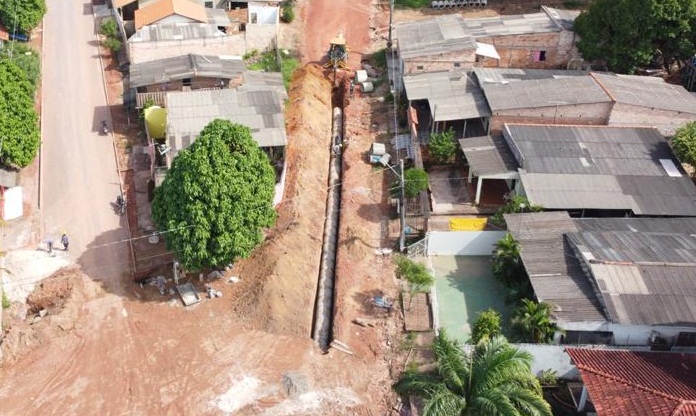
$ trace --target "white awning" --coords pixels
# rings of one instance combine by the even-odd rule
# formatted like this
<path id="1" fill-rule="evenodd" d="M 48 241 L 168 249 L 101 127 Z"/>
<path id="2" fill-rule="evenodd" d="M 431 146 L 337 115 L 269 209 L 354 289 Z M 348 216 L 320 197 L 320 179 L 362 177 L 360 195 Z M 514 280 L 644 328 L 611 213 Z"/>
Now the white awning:
<path id="1" fill-rule="evenodd" d="M 494 45 L 485 43 L 476 42 L 477 47 L 476 51 L 476 55 L 488 57 L 499 60 L 500 57 L 495 48 Z"/>

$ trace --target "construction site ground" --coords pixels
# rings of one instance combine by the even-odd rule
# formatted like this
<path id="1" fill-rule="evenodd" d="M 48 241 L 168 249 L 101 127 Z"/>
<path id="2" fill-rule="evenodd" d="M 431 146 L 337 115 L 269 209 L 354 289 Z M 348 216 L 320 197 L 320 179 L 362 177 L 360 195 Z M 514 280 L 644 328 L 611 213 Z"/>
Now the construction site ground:
<path id="1" fill-rule="evenodd" d="M 288 167 L 287 185 L 276 226 L 268 231 L 267 239 L 249 259 L 239 261 L 219 279 L 210 282 L 194 274 L 184 278 L 195 285 L 204 301 L 185 308 L 169 281 L 162 296 L 154 286 L 136 284 L 128 277 L 112 285 L 100 284 L 78 268 L 62 269 L 36 287 L 26 304 L 15 302 L 3 317 L 3 361 L 0 368 L 2 414 L 148 414 L 381 415 L 393 413 L 399 399 L 390 390 L 391 381 L 405 368 L 409 344 L 402 334 L 403 316 L 398 308 L 389 313 L 371 306 L 371 298 L 379 294 L 398 300 L 399 288 L 390 257 L 377 254 L 378 249 L 393 246 L 386 193 L 393 178 L 388 171 L 368 165 L 365 154 L 374 141 L 387 143 L 390 137 L 386 82 L 371 95 L 350 94 L 345 81 L 337 95 L 333 94 L 334 76 L 320 67 L 331 38 L 340 30 L 345 34 L 350 52 L 348 67 L 355 70 L 387 41 L 388 4 L 369 1 L 298 0 L 296 21 L 283 29 L 281 45 L 299 46 L 304 66 L 293 75 L 286 115 L 288 142 L 286 160 Z M 333 338 L 346 345 L 349 352 L 331 349 L 325 355 L 310 337 L 321 251 L 331 140 L 331 109 L 336 96 L 345 98 L 345 137 L 340 223 L 336 272 Z M 136 196 L 134 149 L 143 144 L 136 123 L 125 114 L 121 104 L 120 75 L 113 60 L 104 53 L 107 85 L 120 164 L 129 201 L 143 201 Z M 128 219 L 136 236 L 147 231 L 138 229 L 139 207 L 130 206 Z M 397 12 L 395 21 L 422 17 L 423 12 Z M 205 284 L 221 292 L 223 297 L 211 299 L 204 296 Z M 122 270 L 132 272 L 134 264 L 124 264 Z M 228 281 L 232 275 L 241 279 L 236 284 Z M 358 317 L 365 326 L 352 323 Z M 340 72 L 340 81 L 349 74 Z"/>

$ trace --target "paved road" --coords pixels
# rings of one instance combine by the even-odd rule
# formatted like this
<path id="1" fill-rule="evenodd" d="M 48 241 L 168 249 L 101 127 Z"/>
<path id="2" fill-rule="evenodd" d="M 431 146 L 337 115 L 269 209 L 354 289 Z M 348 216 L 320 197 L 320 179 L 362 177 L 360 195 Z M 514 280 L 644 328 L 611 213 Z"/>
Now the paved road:
<path id="1" fill-rule="evenodd" d="M 129 266 L 128 247 L 126 243 L 115 243 L 127 239 L 125 219 L 115 214 L 110 204 L 119 192 L 119 181 L 111 137 L 99 135 L 98 129 L 101 120 L 109 118 L 103 85 L 97 44 L 94 34 L 94 24 L 89 3 L 66 0 L 51 1 L 44 23 L 43 89 L 44 103 L 42 166 L 42 203 L 45 235 L 53 237 L 58 242 L 62 230 L 66 230 L 71 238 L 70 255 L 94 279 L 116 282 L 123 269 Z"/>

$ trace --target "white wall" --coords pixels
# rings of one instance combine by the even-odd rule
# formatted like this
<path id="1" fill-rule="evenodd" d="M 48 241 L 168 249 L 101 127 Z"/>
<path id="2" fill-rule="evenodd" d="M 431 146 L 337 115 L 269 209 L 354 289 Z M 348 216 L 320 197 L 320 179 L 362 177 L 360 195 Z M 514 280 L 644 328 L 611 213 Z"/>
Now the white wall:
<path id="1" fill-rule="evenodd" d="M 3 200 L 3 220 L 10 220 L 24 216 L 23 215 L 23 189 L 20 185 L 16 187 L 8 188 L 4 191 Z"/>
<path id="2" fill-rule="evenodd" d="M 505 236 L 506 231 L 433 231 L 428 233 L 428 255 L 467 255 L 472 256 L 491 255 L 497 242 Z"/>
<path id="3" fill-rule="evenodd" d="M 575 380 L 579 378 L 579 374 L 577 369 L 571 362 L 569 355 L 565 352 L 565 348 L 570 346 L 566 345 L 530 344 L 511 344 L 515 347 L 528 352 L 533 356 L 531 372 L 537 377 L 542 370 L 552 369 L 556 372 L 557 377 L 567 379 Z M 474 346 L 470 344 L 465 344 L 461 346 L 465 352 L 469 353 Z"/>
<path id="4" fill-rule="evenodd" d="M 568 323 L 560 322 L 559 326 L 565 330 L 590 331 L 609 331 L 614 333 L 614 344 L 618 346 L 626 346 L 649 345 L 649 339 L 653 331 L 656 331 L 660 337 L 665 338 L 670 344 L 673 343 L 680 332 L 693 332 L 695 328 L 691 327 L 663 326 L 635 325 L 620 324 L 609 322 L 576 322 Z"/>
<path id="5" fill-rule="evenodd" d="M 248 10 L 249 15 L 248 17 L 250 25 L 252 21 L 251 17 L 253 13 L 256 13 L 257 19 L 256 24 L 277 24 L 279 20 L 279 7 L 272 7 L 260 6 L 256 4 L 249 3 Z"/>

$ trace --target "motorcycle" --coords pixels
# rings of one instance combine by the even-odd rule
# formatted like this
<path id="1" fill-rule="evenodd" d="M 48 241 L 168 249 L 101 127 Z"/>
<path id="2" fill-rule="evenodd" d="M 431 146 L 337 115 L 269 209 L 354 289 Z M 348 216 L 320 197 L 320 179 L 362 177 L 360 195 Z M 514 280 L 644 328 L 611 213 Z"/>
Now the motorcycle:
<path id="1" fill-rule="evenodd" d="M 116 204 L 115 202 L 116 208 L 117 210 L 120 215 L 124 215 L 126 211 L 126 202 L 125 198 L 121 195 L 118 195 L 116 199 Z"/>
<path id="2" fill-rule="evenodd" d="M 108 126 L 106 121 L 102 121 L 101 124 L 101 130 L 100 130 L 102 135 L 107 135 L 109 132 Z"/>

